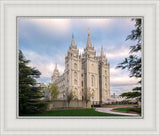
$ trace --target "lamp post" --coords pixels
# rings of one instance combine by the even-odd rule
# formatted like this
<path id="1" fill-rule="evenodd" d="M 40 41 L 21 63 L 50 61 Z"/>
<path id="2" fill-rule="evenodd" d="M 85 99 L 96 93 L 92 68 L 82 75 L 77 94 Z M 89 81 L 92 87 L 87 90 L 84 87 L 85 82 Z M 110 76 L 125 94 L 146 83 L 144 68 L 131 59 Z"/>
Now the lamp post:
<path id="1" fill-rule="evenodd" d="M 63 108 L 65 108 L 65 92 L 63 92 Z"/>
<path id="2" fill-rule="evenodd" d="M 94 108 L 94 93 L 92 93 L 92 101 L 93 103 L 92 108 Z"/>

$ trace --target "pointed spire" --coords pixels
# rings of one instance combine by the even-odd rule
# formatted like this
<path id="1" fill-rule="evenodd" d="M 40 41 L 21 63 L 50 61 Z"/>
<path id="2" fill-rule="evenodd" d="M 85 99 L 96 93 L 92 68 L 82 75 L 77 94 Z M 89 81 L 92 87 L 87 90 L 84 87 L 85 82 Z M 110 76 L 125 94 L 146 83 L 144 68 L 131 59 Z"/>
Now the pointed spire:
<path id="1" fill-rule="evenodd" d="M 103 57 L 104 56 L 103 47 L 102 45 L 101 47 L 101 57 Z"/>
<path id="2" fill-rule="evenodd" d="M 56 62 L 55 69 L 57 69 L 57 64 Z"/>
<path id="3" fill-rule="evenodd" d="M 90 36 L 90 30 L 88 28 L 88 36 Z"/>
<path id="4" fill-rule="evenodd" d="M 86 48 L 91 47 L 92 47 L 92 45 L 90 37 L 90 30 L 88 28 L 88 37 L 87 41 Z"/>
<path id="5" fill-rule="evenodd" d="M 51 78 L 52 83 L 54 83 L 57 78 L 58 76 L 59 78 L 59 71 L 57 67 L 57 64 L 55 64 L 55 66 L 52 77 Z"/>
<path id="6" fill-rule="evenodd" d="M 55 64 L 55 66 L 53 74 L 59 75 L 59 71 L 57 67 L 57 64 Z"/>
<path id="7" fill-rule="evenodd" d="M 75 46 L 74 35 L 72 33 L 72 41 L 71 46 Z"/>
<path id="8" fill-rule="evenodd" d="M 57 64 L 55 64 L 54 72 L 59 72 L 57 66 Z"/>

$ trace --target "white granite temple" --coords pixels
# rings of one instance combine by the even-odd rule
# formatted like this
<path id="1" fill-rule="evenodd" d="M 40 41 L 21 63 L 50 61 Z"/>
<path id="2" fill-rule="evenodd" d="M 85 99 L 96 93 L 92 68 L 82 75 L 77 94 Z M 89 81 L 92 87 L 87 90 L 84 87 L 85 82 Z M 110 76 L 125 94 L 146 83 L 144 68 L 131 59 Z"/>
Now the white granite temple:
<path id="1" fill-rule="evenodd" d="M 87 93 L 92 95 L 90 98 L 93 98 L 93 95 L 94 95 L 94 101 L 96 101 L 100 103 L 104 102 L 109 96 L 110 98 L 110 66 L 105 55 L 104 56 L 103 48 L 101 48 L 101 54 L 100 56 L 96 56 L 96 52 L 93 47 L 91 41 L 90 36 L 90 32 L 88 29 L 88 37 L 87 41 L 86 46 L 82 55 L 80 55 L 74 40 L 74 36 L 72 34 L 72 41 L 70 46 L 66 57 L 65 58 L 65 68 L 64 73 L 60 76 L 59 71 L 57 65 L 55 67 L 51 80 L 52 83 L 58 86 L 58 91 L 59 89 L 60 93 L 58 97 L 59 100 L 63 100 L 63 95 L 65 92 L 65 98 L 67 98 L 67 94 L 72 92 L 72 94 L 76 99 L 80 100 L 84 100 L 85 95 L 87 90 Z"/>

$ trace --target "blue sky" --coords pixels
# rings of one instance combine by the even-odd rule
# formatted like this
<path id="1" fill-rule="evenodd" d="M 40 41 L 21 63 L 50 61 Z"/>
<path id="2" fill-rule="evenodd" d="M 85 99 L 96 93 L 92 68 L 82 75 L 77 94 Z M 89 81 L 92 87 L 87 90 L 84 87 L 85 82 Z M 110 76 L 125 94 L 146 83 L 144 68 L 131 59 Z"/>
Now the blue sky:
<path id="1" fill-rule="evenodd" d="M 123 59 L 129 55 L 129 46 L 134 45 L 134 42 L 129 40 L 125 40 L 126 38 L 134 28 L 134 21 L 131 21 L 131 18 L 71 18 L 38 18 L 18 17 L 18 30 L 19 44 L 19 48 L 24 54 L 27 59 L 31 60 L 29 65 L 38 69 L 42 73 L 38 81 L 39 82 L 49 83 L 51 81 L 51 77 L 56 63 L 57 63 L 60 73 L 62 74 L 64 70 L 65 59 L 64 59 L 67 52 L 71 43 L 73 33 L 74 35 L 75 42 L 80 52 L 83 53 L 83 49 L 85 48 L 87 40 L 88 32 L 88 27 L 90 30 L 90 35 L 92 43 L 98 55 L 100 54 L 101 45 L 103 47 L 104 51 L 107 58 L 110 64 L 111 84 L 111 94 L 115 93 L 118 95 L 124 92 L 131 91 L 131 89 L 137 85 L 137 81 L 136 78 L 129 78 L 129 74 L 127 70 L 116 69 L 117 64 L 123 61 Z"/>

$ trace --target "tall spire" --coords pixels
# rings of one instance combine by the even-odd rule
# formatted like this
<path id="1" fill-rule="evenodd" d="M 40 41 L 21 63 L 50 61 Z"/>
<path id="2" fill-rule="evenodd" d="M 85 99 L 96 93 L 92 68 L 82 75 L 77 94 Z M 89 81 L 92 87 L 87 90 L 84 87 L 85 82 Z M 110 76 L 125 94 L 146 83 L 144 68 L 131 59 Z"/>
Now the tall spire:
<path id="1" fill-rule="evenodd" d="M 101 57 L 103 57 L 104 56 L 103 47 L 102 45 L 101 47 Z"/>
<path id="2" fill-rule="evenodd" d="M 55 66 L 54 73 L 58 73 L 59 76 L 59 71 L 57 67 L 57 63 Z"/>
<path id="3" fill-rule="evenodd" d="M 75 46 L 74 35 L 72 33 L 72 39 L 71 46 Z"/>
<path id="4" fill-rule="evenodd" d="M 92 47 L 92 45 L 90 37 L 90 30 L 88 28 L 88 37 L 87 41 L 86 48 L 91 47 Z"/>
<path id="5" fill-rule="evenodd" d="M 56 62 L 55 69 L 57 69 L 57 64 Z"/>
<path id="6" fill-rule="evenodd" d="M 51 78 L 52 80 L 51 79 L 52 83 L 54 83 L 57 78 L 58 76 L 59 78 L 59 71 L 57 67 L 57 64 L 56 64 L 54 69 L 53 74 Z"/>
<path id="7" fill-rule="evenodd" d="M 90 36 L 90 30 L 88 28 L 88 36 Z"/>

